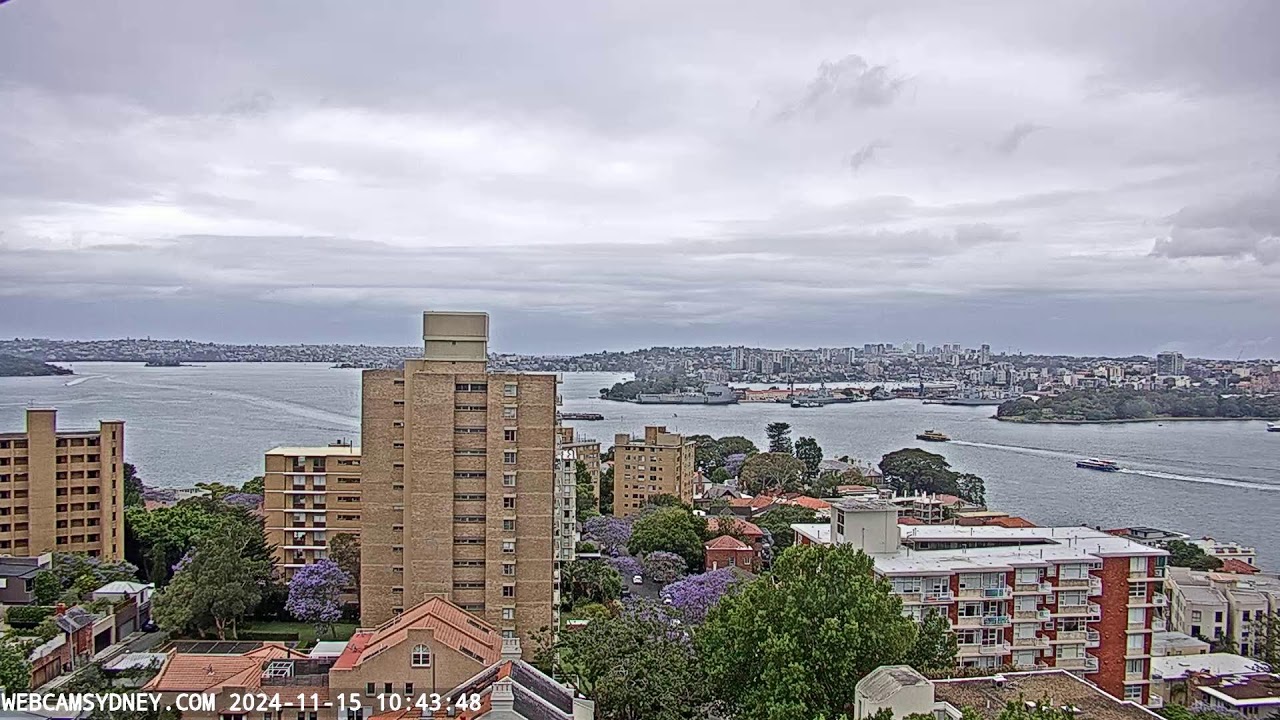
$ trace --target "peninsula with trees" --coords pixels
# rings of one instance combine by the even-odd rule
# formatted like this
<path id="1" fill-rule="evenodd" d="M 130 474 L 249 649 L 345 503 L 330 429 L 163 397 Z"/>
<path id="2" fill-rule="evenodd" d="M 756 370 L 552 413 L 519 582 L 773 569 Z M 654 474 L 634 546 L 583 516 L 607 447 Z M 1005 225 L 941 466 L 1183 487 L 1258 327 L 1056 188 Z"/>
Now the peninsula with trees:
<path id="1" fill-rule="evenodd" d="M 0 354 L 0 377 L 18 377 L 41 376 L 69 375 L 74 374 L 72 370 L 36 360 L 5 354 Z"/>
<path id="2" fill-rule="evenodd" d="M 1068 390 L 1055 395 L 1036 398 L 1026 396 L 1005 402 L 998 407 L 996 420 L 1032 423 L 1065 423 L 1069 424 L 1177 420 L 1275 420 L 1280 418 L 1280 394 L 1229 394 L 1207 389 L 1179 389 L 1137 390 L 1122 388 L 1102 388 L 1086 390 Z"/>

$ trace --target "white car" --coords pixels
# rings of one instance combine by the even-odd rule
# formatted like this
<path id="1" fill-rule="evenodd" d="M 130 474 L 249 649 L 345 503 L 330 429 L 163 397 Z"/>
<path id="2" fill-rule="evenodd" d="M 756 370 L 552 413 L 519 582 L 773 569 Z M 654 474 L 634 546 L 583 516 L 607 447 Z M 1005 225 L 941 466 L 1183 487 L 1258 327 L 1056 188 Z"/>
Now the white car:
<path id="1" fill-rule="evenodd" d="M 633 585 L 639 585 L 643 584 L 643 576 L 638 574 L 633 576 L 632 581 Z"/>

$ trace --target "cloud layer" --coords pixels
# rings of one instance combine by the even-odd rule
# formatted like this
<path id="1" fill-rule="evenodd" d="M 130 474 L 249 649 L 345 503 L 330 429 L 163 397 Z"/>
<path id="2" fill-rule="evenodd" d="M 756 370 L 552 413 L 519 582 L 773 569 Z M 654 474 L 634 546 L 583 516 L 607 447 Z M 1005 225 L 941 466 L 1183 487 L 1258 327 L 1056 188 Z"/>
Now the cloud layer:
<path id="1" fill-rule="evenodd" d="M 0 10 L 0 310 L 2 335 L 173 334 L 209 339 L 413 342 L 413 313 L 427 306 L 488 309 L 505 350 L 553 351 L 697 341 L 822 345 L 913 339 L 1049 351 L 1150 352 L 1169 345 L 1208 355 L 1280 354 L 1280 52 L 1266 29 L 1280 26 L 1280 6 L 1270 2 L 905 4 L 643 3 L 361 3 L 242 0 L 205 4 L 110 0 L 91 3 L 15 1 Z"/>

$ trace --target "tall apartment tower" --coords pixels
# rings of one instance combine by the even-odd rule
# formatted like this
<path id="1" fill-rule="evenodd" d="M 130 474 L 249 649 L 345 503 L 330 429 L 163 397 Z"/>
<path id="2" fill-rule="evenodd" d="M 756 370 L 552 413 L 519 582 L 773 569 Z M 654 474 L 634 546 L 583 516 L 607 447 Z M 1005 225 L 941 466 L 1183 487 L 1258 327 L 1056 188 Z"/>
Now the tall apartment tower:
<path id="1" fill-rule="evenodd" d="M 334 536 L 340 534 L 361 535 L 361 449 L 345 443 L 335 443 L 327 446 L 311 447 L 277 447 L 266 452 L 264 463 L 264 495 L 266 542 L 275 547 L 276 560 L 284 570 L 284 579 L 289 580 L 297 569 L 328 557 L 328 547 Z"/>
<path id="2" fill-rule="evenodd" d="M 424 357 L 406 360 L 403 370 L 365 370 L 362 386 L 362 623 L 375 626 L 430 597 L 443 597 L 500 628 L 505 636 L 522 638 L 522 647 L 533 648 L 529 635 L 553 624 L 556 579 L 553 552 L 557 379 L 555 375 L 489 372 L 487 366 L 488 317 L 485 313 L 424 312 L 423 321 Z"/>
<path id="3" fill-rule="evenodd" d="M 666 426 L 647 426 L 643 437 L 634 437 L 624 434 L 615 434 L 614 455 L 614 514 L 623 517 L 634 514 L 644 507 L 651 496 L 663 494 L 672 495 L 691 505 L 696 471 L 694 459 L 696 443 L 679 434 L 668 432 Z"/>
<path id="4" fill-rule="evenodd" d="M 112 560 L 124 559 L 123 503 L 124 421 L 102 421 L 97 429 L 58 430 L 54 409 L 27 409 L 25 432 L 0 433 L 0 555 L 35 556 L 48 552 L 77 552 Z"/>

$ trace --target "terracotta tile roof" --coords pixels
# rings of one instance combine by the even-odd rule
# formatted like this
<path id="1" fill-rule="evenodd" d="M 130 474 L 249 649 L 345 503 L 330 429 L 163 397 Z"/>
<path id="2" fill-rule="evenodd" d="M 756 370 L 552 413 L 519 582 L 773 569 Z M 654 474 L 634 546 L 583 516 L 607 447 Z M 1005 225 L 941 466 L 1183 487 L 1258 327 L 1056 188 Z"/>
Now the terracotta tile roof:
<path id="1" fill-rule="evenodd" d="M 1259 568 L 1237 558 L 1229 558 L 1224 560 L 1220 572 L 1243 574 L 1252 574 L 1260 572 Z"/>
<path id="2" fill-rule="evenodd" d="M 748 537 L 757 538 L 762 538 L 764 534 L 763 530 L 757 525 L 753 523 L 739 518 L 727 517 L 716 518 L 716 531 L 723 533 L 735 528 L 740 533 Z"/>
<path id="3" fill-rule="evenodd" d="M 704 544 L 705 550 L 750 550 L 750 547 L 736 538 L 728 535 L 722 535 L 711 540 Z"/>
<path id="4" fill-rule="evenodd" d="M 797 496 L 787 498 L 786 502 L 813 510 L 817 511 L 826 510 L 830 510 L 831 504 L 823 500 L 803 495 L 795 495 Z"/>
<path id="5" fill-rule="evenodd" d="M 239 655 L 219 655 L 172 652 L 160 671 L 143 689 L 150 691 L 161 692 L 173 691 L 206 692 L 218 692 L 222 687 L 243 688 L 255 688 L 260 686 L 262 663 L 267 660 L 290 658 L 307 658 L 306 654 L 292 650 L 279 643 L 268 643 L 252 651 Z"/>
<path id="6" fill-rule="evenodd" d="M 897 518 L 897 524 L 902 525 L 924 525 L 923 521 L 916 518 L 907 516 Z"/>
<path id="7" fill-rule="evenodd" d="M 995 518 L 988 520 L 985 524 L 991 526 L 995 526 L 1009 528 L 1030 528 L 1037 527 L 1035 524 L 1023 518 L 1014 516 Z"/>
<path id="8" fill-rule="evenodd" d="M 362 630 L 354 635 L 334 665 L 334 670 L 350 670 L 383 651 L 404 641 L 412 629 L 431 629 L 435 641 L 473 656 L 486 665 L 497 662 L 501 655 L 501 637 L 496 629 L 445 599 L 437 597 L 426 600 L 373 630 Z"/>
<path id="9" fill-rule="evenodd" d="M 839 494 L 859 494 L 877 491 L 874 487 L 854 484 L 855 485 L 839 485 L 836 489 Z"/>

